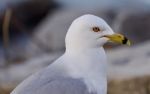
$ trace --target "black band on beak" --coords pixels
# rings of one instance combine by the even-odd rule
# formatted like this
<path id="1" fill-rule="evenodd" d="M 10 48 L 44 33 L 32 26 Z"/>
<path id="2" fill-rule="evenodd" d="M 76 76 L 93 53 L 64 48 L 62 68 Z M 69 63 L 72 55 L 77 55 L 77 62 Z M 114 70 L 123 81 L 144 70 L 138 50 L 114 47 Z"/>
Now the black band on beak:
<path id="1" fill-rule="evenodd" d="M 128 44 L 127 43 L 128 40 L 125 36 L 123 41 L 122 39 L 122 43 L 124 44 Z"/>

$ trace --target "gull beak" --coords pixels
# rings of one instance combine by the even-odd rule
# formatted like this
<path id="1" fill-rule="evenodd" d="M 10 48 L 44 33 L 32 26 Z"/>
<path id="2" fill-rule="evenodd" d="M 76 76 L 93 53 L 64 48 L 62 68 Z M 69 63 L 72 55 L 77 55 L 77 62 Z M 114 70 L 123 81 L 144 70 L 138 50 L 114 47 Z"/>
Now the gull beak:
<path id="1" fill-rule="evenodd" d="M 103 36 L 109 39 L 109 41 L 121 44 L 125 44 L 129 46 L 131 45 L 130 39 L 129 41 L 125 36 L 124 36 L 120 34 L 114 34 L 110 35 L 105 35 Z"/>

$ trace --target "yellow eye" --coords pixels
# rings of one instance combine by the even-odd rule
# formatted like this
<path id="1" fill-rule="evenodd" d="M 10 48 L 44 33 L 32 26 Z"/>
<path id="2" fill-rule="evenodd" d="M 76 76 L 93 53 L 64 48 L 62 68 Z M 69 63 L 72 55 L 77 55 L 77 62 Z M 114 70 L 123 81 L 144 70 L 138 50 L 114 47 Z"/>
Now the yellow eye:
<path id="1" fill-rule="evenodd" d="M 95 32 L 100 32 L 101 31 L 99 27 L 94 27 L 91 29 Z"/>

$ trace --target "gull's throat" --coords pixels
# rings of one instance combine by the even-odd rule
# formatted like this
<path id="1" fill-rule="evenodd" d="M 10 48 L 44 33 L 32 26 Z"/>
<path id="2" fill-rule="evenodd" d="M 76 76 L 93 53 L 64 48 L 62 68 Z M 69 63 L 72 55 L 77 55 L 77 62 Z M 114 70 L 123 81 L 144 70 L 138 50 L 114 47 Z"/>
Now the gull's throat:
<path id="1" fill-rule="evenodd" d="M 87 87 L 89 91 L 90 92 L 105 92 L 101 94 L 105 94 L 107 90 L 107 80 L 106 76 L 107 70 L 106 72 L 107 68 L 106 57 L 104 49 L 101 47 L 102 48 L 90 49 L 89 50 L 84 52 L 85 53 L 80 52 L 82 53 L 74 53 L 70 54 L 66 53 L 66 56 L 70 55 L 70 58 L 72 54 L 73 56 L 74 57 L 70 59 L 71 61 L 69 62 L 72 62 L 65 65 L 69 68 L 70 73 L 69 71 L 69 74 L 70 76 L 78 79 L 83 79 L 83 80 L 87 86 Z M 78 60 L 78 62 L 73 62 L 77 60 Z M 99 94 L 101 93 L 97 93 Z"/>

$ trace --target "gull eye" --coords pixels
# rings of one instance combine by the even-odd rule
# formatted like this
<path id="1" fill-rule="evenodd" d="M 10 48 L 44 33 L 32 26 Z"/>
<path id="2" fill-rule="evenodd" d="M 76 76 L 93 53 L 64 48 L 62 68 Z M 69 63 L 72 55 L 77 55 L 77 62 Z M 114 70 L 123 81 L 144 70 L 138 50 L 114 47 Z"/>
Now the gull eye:
<path id="1" fill-rule="evenodd" d="M 99 27 L 94 27 L 91 29 L 95 32 L 100 32 L 101 31 Z"/>

